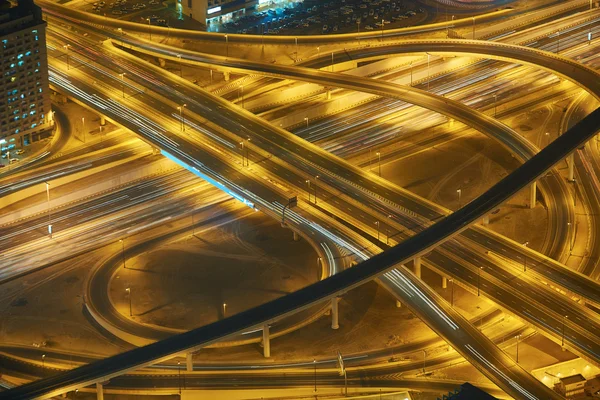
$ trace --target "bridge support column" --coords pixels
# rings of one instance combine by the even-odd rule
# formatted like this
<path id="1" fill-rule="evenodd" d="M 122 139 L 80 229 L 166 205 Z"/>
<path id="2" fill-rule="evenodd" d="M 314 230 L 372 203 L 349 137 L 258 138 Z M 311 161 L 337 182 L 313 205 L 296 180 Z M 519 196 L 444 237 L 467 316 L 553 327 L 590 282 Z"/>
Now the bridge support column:
<path id="1" fill-rule="evenodd" d="M 535 208 L 536 202 L 537 186 L 537 182 L 533 182 L 530 186 L 530 201 L 529 208 L 531 209 Z"/>
<path id="2" fill-rule="evenodd" d="M 298 241 L 299 240 L 299 236 L 297 232 L 295 231 L 293 231 L 293 239 L 294 241 Z"/>
<path id="3" fill-rule="evenodd" d="M 447 288 L 447 278 L 444 276 L 442 276 L 442 288 L 445 289 Z"/>
<path id="4" fill-rule="evenodd" d="M 97 400 L 104 400 L 103 391 L 103 385 L 100 383 L 96 383 Z"/>
<path id="5" fill-rule="evenodd" d="M 186 354 L 186 371 L 191 372 L 193 372 L 193 361 L 192 354 L 191 352 Z"/>
<path id="6" fill-rule="evenodd" d="M 106 124 L 106 120 L 104 116 L 100 116 L 100 124 L 101 126 L 105 126 Z"/>
<path id="7" fill-rule="evenodd" d="M 263 354 L 265 358 L 269 358 L 270 356 L 270 328 L 268 324 L 263 325 Z"/>
<path id="8" fill-rule="evenodd" d="M 421 257 L 416 257 L 414 260 L 414 271 L 415 275 L 419 278 L 421 278 Z"/>
<path id="9" fill-rule="evenodd" d="M 332 321 L 331 328 L 335 330 L 339 328 L 339 316 L 338 303 L 338 299 L 339 298 L 335 297 L 331 299 L 332 314 Z"/>
<path id="10" fill-rule="evenodd" d="M 402 303 L 400 301 L 396 300 L 396 306 L 397 308 L 401 308 L 402 307 Z"/>
<path id="11" fill-rule="evenodd" d="M 482 223 L 484 226 L 489 225 L 489 215 L 486 214 L 483 218 L 482 221 Z"/>
<path id="12" fill-rule="evenodd" d="M 574 180 L 574 152 L 570 154 L 567 159 L 568 167 L 568 180 L 569 182 L 573 182 Z"/>
<path id="13" fill-rule="evenodd" d="M 226 82 L 230 80 L 230 72 L 226 71 L 225 73 L 224 71 L 224 79 Z"/>

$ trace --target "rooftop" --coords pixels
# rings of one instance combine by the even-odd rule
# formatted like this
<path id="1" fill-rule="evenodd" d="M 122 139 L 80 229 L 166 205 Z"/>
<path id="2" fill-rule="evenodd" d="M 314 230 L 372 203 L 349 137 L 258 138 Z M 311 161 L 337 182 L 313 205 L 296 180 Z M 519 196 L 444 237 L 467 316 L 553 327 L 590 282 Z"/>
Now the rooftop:
<path id="1" fill-rule="evenodd" d="M 574 375 L 573 375 L 562 378 L 560 378 L 560 380 L 564 385 L 568 385 L 586 381 L 586 378 L 582 376 L 584 375 L 578 374 Z"/>

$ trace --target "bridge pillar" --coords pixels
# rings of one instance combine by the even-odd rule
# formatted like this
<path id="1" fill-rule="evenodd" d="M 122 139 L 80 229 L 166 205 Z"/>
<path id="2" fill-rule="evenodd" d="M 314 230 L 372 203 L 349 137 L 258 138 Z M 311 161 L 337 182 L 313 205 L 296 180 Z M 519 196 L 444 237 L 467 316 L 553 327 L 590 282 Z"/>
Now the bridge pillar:
<path id="1" fill-rule="evenodd" d="M 339 298 L 335 297 L 331 299 L 332 314 L 332 321 L 331 328 L 335 330 L 339 328 L 339 316 L 338 303 L 338 299 Z"/>
<path id="2" fill-rule="evenodd" d="M 444 276 L 442 276 L 442 288 L 445 289 L 447 288 L 447 278 Z"/>
<path id="3" fill-rule="evenodd" d="M 295 231 L 293 231 L 293 239 L 294 241 L 298 241 L 299 240 L 299 236 L 297 232 Z"/>
<path id="4" fill-rule="evenodd" d="M 96 383 L 97 400 L 104 400 L 103 391 L 103 385 L 100 383 Z"/>
<path id="5" fill-rule="evenodd" d="M 489 216 L 487 213 L 483 218 L 482 223 L 485 227 L 485 225 L 489 225 Z"/>
<path id="6" fill-rule="evenodd" d="M 263 325 L 263 354 L 265 358 L 269 358 L 270 356 L 270 328 L 268 324 Z"/>
<path id="7" fill-rule="evenodd" d="M 226 71 L 224 73 L 224 79 L 226 82 L 230 80 L 230 72 Z"/>
<path id="8" fill-rule="evenodd" d="M 567 160 L 568 166 L 568 180 L 569 182 L 573 182 L 574 180 L 574 152 L 573 152 L 568 156 Z"/>
<path id="9" fill-rule="evenodd" d="M 186 371 L 191 372 L 193 372 L 193 362 L 192 353 L 190 352 L 191 353 L 186 353 Z"/>
<path id="10" fill-rule="evenodd" d="M 100 116 L 100 124 L 101 126 L 105 126 L 106 124 L 106 120 L 104 116 Z"/>
<path id="11" fill-rule="evenodd" d="M 533 182 L 530 186 L 530 201 L 529 208 L 531 209 L 535 208 L 536 203 L 537 183 L 538 182 Z"/>
<path id="12" fill-rule="evenodd" d="M 414 271 L 415 275 L 419 278 L 421 278 L 421 257 L 416 257 L 413 262 L 414 264 Z"/>
<path id="13" fill-rule="evenodd" d="M 398 300 L 396 300 L 396 306 L 397 308 L 401 308 L 402 307 L 402 303 Z"/>

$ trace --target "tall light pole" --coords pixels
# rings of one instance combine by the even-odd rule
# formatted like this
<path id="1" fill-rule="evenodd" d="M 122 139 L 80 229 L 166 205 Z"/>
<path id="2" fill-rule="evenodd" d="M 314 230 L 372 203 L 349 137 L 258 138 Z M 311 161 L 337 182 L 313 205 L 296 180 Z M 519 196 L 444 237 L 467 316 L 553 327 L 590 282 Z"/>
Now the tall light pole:
<path id="1" fill-rule="evenodd" d="M 121 244 L 122 250 L 122 254 L 123 268 L 126 269 L 126 264 L 124 252 L 124 239 L 119 239 L 119 241 Z"/>
<path id="2" fill-rule="evenodd" d="M 316 359 L 313 359 L 314 371 L 314 391 L 316 394 L 317 390 L 317 368 Z"/>
<path id="3" fill-rule="evenodd" d="M 462 191 L 461 189 L 457 189 L 456 192 L 457 192 L 458 200 L 458 209 L 462 208 L 461 207 L 461 197 Z"/>
<path id="4" fill-rule="evenodd" d="M 244 151 L 244 142 L 242 141 L 238 144 L 240 144 L 242 160 L 242 166 L 245 166 Z"/>
<path id="5" fill-rule="evenodd" d="M 518 365 L 519 361 L 519 340 L 521 335 L 520 334 L 515 336 L 516 340 L 516 362 Z"/>
<path id="6" fill-rule="evenodd" d="M 226 44 L 226 56 L 228 59 L 228 36 L 229 35 L 225 34 Z"/>
<path id="7" fill-rule="evenodd" d="M 314 194 L 315 206 L 317 203 L 317 181 L 319 177 L 317 174 L 315 177 Z"/>
<path id="8" fill-rule="evenodd" d="M 483 268 L 484 267 L 479 267 L 478 270 L 477 288 L 477 295 L 479 298 L 480 294 L 480 283 L 481 271 Z"/>
<path id="9" fill-rule="evenodd" d="M 472 23 L 473 21 L 472 30 L 473 40 L 475 40 L 475 17 L 472 17 Z"/>
<path id="10" fill-rule="evenodd" d="M 306 122 L 306 128 L 308 128 L 309 123 L 309 119 L 308 117 L 304 117 L 304 121 Z"/>
<path id="11" fill-rule="evenodd" d="M 120 78 L 121 76 L 122 92 L 122 97 L 125 98 L 124 89 L 124 77 L 126 73 L 119 73 Z"/>
<path id="12" fill-rule="evenodd" d="M 50 199 L 50 194 L 49 190 L 50 186 L 49 182 L 45 182 L 46 187 L 47 199 L 48 222 L 48 231 L 50 238 L 52 238 L 51 219 Z"/>
<path id="13" fill-rule="evenodd" d="M 380 238 L 380 223 L 379 221 L 375 221 L 375 225 L 377 226 L 377 239 L 379 242 Z"/>
<path id="14" fill-rule="evenodd" d="M 334 54 L 332 51 L 331 56 L 331 72 L 334 72 Z"/>
<path id="15" fill-rule="evenodd" d="M 298 39 L 299 38 L 295 37 L 295 62 L 298 62 Z"/>
<path id="16" fill-rule="evenodd" d="M 494 118 L 496 118 L 497 114 L 497 103 L 496 105 L 497 99 L 497 94 L 494 94 Z"/>
<path id="17" fill-rule="evenodd" d="M 132 301 L 131 296 L 132 298 L 131 290 L 132 289 L 128 287 L 127 289 L 126 287 L 126 291 L 128 295 L 129 299 L 129 306 L 130 318 L 132 315 Z"/>
<path id="18" fill-rule="evenodd" d="M 82 128 L 83 138 L 83 142 L 86 143 L 86 139 L 85 122 L 85 117 L 83 117 L 81 118 L 82 122 Z"/>
<path id="19" fill-rule="evenodd" d="M 383 42 L 384 33 L 383 35 L 384 28 L 383 30 L 384 26 L 384 20 L 382 17 L 381 24 L 381 41 Z"/>
<path id="20" fill-rule="evenodd" d="M 320 46 L 317 46 L 318 57 L 320 57 Z"/>
<path id="21" fill-rule="evenodd" d="M 426 358 L 426 350 L 422 350 L 423 352 L 423 374 L 425 374 L 425 370 Z"/>
<path id="22" fill-rule="evenodd" d="M 185 130 L 185 123 L 184 108 L 188 105 L 184 103 L 182 106 L 178 106 L 177 109 L 179 110 L 180 114 L 181 126 L 180 128 L 183 133 Z"/>
<path id="23" fill-rule="evenodd" d="M 68 49 L 69 51 L 70 44 L 65 44 L 67 45 L 63 45 L 63 48 L 65 48 L 66 54 L 67 66 L 67 70 L 71 69 L 70 68 L 69 59 L 69 54 Z"/>
<path id="24" fill-rule="evenodd" d="M 181 56 L 182 58 L 181 54 L 177 54 L 177 57 L 179 61 L 179 65 L 180 79 L 182 76 L 182 65 Z"/>
<path id="25" fill-rule="evenodd" d="M 356 20 L 357 26 L 357 33 L 360 33 L 360 21 L 361 23 L 360 19 L 358 19 Z"/>
<path id="26" fill-rule="evenodd" d="M 178 378 L 179 394 L 181 394 L 181 362 L 179 361 L 177 362 L 178 368 Z"/>
<path id="27" fill-rule="evenodd" d="M 378 150 L 376 153 L 376 154 L 378 157 L 378 174 L 380 178 L 381 176 L 381 154 Z"/>
<path id="28" fill-rule="evenodd" d="M 528 271 L 527 270 L 527 256 L 524 252 L 524 272 Z M 527 241 L 523 243 L 523 246 L 526 247 L 528 246 L 529 242 Z"/>
<path id="29" fill-rule="evenodd" d="M 427 90 L 429 90 L 430 80 L 430 55 L 429 53 L 425 53 L 427 54 Z"/>
<path id="30" fill-rule="evenodd" d="M 563 316 L 562 330 L 562 334 L 561 347 L 564 352 L 565 350 L 564 346 L 565 336 L 565 320 L 569 317 L 566 315 Z"/>
<path id="31" fill-rule="evenodd" d="M 147 22 L 148 22 L 149 36 L 150 41 L 152 40 L 151 31 L 151 22 L 150 18 L 146 18 Z"/>
<path id="32" fill-rule="evenodd" d="M 306 180 L 305 182 L 307 183 L 307 190 L 308 200 L 310 203 L 310 180 Z"/>
<path id="33" fill-rule="evenodd" d="M 122 40 L 122 47 L 124 47 L 124 32 L 122 28 L 120 26 L 117 30 L 120 32 Z"/>
<path id="34" fill-rule="evenodd" d="M 45 368 L 45 359 L 46 355 L 44 354 L 43 353 L 41 357 L 42 361 L 42 368 Z"/>
<path id="35" fill-rule="evenodd" d="M 225 303 L 223 303 L 223 318 L 226 318 L 226 314 L 227 304 Z"/>
<path id="36" fill-rule="evenodd" d="M 454 281 L 451 277 L 449 280 L 451 283 L 451 307 L 455 306 L 454 305 Z"/>

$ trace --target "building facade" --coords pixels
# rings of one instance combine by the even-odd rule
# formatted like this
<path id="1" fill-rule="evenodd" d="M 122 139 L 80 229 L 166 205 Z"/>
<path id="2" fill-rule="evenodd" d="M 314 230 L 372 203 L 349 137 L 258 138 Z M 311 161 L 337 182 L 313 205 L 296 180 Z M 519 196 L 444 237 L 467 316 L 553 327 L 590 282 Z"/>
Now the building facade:
<path id="1" fill-rule="evenodd" d="M 30 0 L 22 0 L 11 2 L 0 0 L 0 71 L 2 75 L 0 81 L 0 150 L 4 153 L 14 148 L 20 148 L 49 134 L 52 127 L 50 97 L 48 79 L 48 67 L 45 30 L 46 24 L 42 17 L 41 9 Z"/>
<path id="2" fill-rule="evenodd" d="M 246 14 L 246 12 L 256 10 L 262 10 L 274 7 L 281 6 L 291 0 L 176 0 L 178 5 L 184 14 L 196 20 L 207 24 L 208 26 L 216 22 L 220 23 L 229 22 Z"/>

